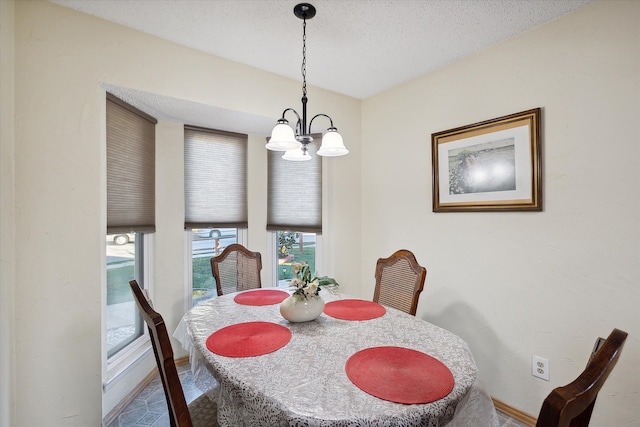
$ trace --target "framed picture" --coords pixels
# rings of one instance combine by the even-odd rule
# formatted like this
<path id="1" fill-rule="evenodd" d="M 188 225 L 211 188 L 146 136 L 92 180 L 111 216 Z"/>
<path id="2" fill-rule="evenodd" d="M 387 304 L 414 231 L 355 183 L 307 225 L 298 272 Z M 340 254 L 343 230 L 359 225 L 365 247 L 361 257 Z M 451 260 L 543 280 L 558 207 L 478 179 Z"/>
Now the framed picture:
<path id="1" fill-rule="evenodd" d="M 433 212 L 500 211 L 542 211 L 542 174 L 540 138 L 540 122 L 541 108 L 530 110 L 432 134 L 433 192 Z"/>

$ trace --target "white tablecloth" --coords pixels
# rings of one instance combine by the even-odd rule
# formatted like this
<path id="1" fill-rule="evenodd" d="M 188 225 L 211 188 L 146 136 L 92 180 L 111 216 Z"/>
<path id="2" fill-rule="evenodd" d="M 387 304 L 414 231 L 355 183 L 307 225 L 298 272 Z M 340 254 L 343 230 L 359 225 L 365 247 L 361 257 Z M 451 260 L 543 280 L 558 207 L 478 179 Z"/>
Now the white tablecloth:
<path id="1" fill-rule="evenodd" d="M 466 427 L 499 426 L 498 419 L 490 398 L 477 381 L 477 368 L 467 344 L 457 336 L 435 325 L 388 307 L 385 316 L 367 321 L 349 321 L 336 319 L 323 314 L 315 321 L 304 323 L 290 323 L 280 316 L 279 305 L 249 306 L 237 304 L 233 299 L 236 294 L 230 294 L 201 303 L 185 314 L 174 334 L 190 355 L 196 385 L 218 402 L 220 426 L 429 426 Z M 451 370 L 455 382 L 453 390 L 445 397 L 429 404 L 405 405 L 379 399 L 360 390 L 346 376 L 344 366 L 350 356 L 365 348 L 390 345 L 411 348 L 429 354 L 442 362 Z M 256 357 L 233 358 L 216 355 L 206 348 L 206 339 L 215 331 L 226 326 L 247 321 L 269 321 L 288 327 L 292 333 L 292 339 L 286 346 L 272 353 Z M 352 297 L 325 291 L 320 294 L 327 301 Z"/>

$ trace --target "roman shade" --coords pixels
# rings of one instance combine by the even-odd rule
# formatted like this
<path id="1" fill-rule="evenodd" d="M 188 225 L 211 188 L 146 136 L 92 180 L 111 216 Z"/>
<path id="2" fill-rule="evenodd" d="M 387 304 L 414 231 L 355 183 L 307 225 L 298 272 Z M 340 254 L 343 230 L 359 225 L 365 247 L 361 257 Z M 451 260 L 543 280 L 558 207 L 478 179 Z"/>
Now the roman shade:
<path id="1" fill-rule="evenodd" d="M 185 228 L 231 227 L 246 228 L 248 224 L 247 193 L 247 135 L 207 129 L 191 126 L 185 126 L 184 134 L 185 204 Z"/>
<path id="2" fill-rule="evenodd" d="M 307 147 L 312 158 L 308 161 L 298 162 L 287 161 L 282 158 L 283 152 L 268 150 L 268 198 L 267 231 L 285 230 L 320 233 L 322 232 L 322 158 L 316 154 L 317 150 L 316 144 L 309 144 Z M 323 136 L 316 133 L 313 138 L 318 139 Z"/>
<path id="3" fill-rule="evenodd" d="M 157 120 L 143 112 L 108 93 L 107 92 L 106 109 L 107 184 L 107 233 L 136 232 L 155 232 L 155 126 Z"/>

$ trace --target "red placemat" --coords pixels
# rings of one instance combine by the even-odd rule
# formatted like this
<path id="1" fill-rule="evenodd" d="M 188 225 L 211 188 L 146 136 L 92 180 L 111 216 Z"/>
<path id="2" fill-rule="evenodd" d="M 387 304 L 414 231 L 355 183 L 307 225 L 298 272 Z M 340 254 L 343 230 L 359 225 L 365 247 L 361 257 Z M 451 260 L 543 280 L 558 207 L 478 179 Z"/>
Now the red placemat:
<path id="1" fill-rule="evenodd" d="M 225 327 L 211 334 L 206 341 L 207 348 L 214 353 L 224 356 L 231 357 L 247 357 L 258 356 L 270 353 L 279 349 L 287 344 L 290 340 L 292 335 L 290 330 L 283 326 L 269 322 L 246 322 L 244 323 L 236 324 Z"/>
<path id="2" fill-rule="evenodd" d="M 335 318 L 346 320 L 368 320 L 383 316 L 386 312 L 386 309 L 380 304 L 370 301 L 355 299 L 345 299 L 343 300 L 333 301 L 326 304 L 324 310 L 325 314 Z"/>
<path id="3" fill-rule="evenodd" d="M 381 399 L 398 403 L 409 404 L 429 403 L 440 399 L 450 393 L 454 385 L 453 375 L 443 363 L 424 353 L 407 348 L 387 346 L 364 349 L 351 356 L 347 361 L 345 367 L 346 374 L 355 385 L 367 393 Z"/>
<path id="4" fill-rule="evenodd" d="M 262 290 L 253 290 L 241 293 L 234 297 L 234 301 L 239 304 L 254 306 L 271 305 L 280 303 L 285 299 L 290 296 L 287 292 L 280 290 L 260 289 Z"/>

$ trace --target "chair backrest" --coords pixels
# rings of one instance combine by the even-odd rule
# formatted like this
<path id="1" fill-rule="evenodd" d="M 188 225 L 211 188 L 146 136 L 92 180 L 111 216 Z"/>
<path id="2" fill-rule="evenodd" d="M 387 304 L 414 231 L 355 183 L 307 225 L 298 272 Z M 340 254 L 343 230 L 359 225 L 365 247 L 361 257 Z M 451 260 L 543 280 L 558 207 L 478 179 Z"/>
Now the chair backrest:
<path id="1" fill-rule="evenodd" d="M 212 273 L 216 283 L 217 291 L 218 296 L 243 290 L 261 288 L 261 283 L 260 272 L 262 268 L 261 255 L 259 252 L 253 252 L 239 244 L 231 244 L 225 248 L 221 254 L 211 258 L 211 265 Z"/>
<path id="2" fill-rule="evenodd" d="M 597 340 L 586 368 L 575 380 L 568 385 L 556 388 L 550 393 L 544 401 L 536 423 L 536 427 L 587 427 L 589 423 L 598 393 L 616 364 L 619 358 L 628 334 L 618 329 L 614 329 L 606 340 L 601 338 Z"/>
<path id="3" fill-rule="evenodd" d="M 182 387 L 174 360 L 172 347 L 165 323 L 161 315 L 154 310 L 136 280 L 129 281 L 129 283 L 141 315 L 147 325 L 157 364 L 159 373 L 163 386 L 166 398 L 171 426 L 186 427 L 192 427 L 192 422 Z"/>
<path id="4" fill-rule="evenodd" d="M 423 289 L 427 272 L 426 268 L 419 265 L 413 253 L 407 250 L 402 249 L 397 251 L 387 258 L 381 258 L 377 260 L 375 275 L 376 283 L 373 301 L 401 310 L 415 316 L 417 308 L 419 296 Z"/>

